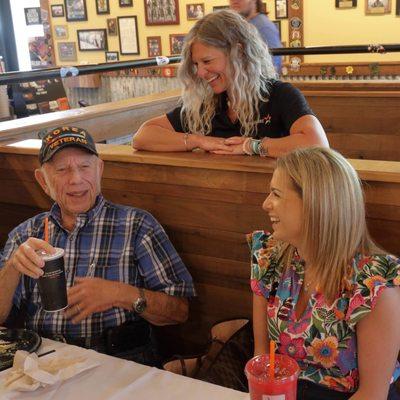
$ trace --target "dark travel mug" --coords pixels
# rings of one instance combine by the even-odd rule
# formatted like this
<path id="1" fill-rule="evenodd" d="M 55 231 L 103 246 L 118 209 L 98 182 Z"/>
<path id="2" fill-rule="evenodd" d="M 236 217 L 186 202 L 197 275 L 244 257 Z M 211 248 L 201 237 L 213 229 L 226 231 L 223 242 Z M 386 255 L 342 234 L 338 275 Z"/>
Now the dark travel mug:
<path id="1" fill-rule="evenodd" d="M 68 304 L 67 298 L 66 283 L 64 265 L 64 250 L 61 248 L 56 248 L 56 253 L 51 255 L 47 254 L 39 254 L 45 262 L 43 269 L 44 273 L 38 280 L 39 293 L 41 297 L 43 309 L 50 312 L 56 312 L 65 309 Z"/>

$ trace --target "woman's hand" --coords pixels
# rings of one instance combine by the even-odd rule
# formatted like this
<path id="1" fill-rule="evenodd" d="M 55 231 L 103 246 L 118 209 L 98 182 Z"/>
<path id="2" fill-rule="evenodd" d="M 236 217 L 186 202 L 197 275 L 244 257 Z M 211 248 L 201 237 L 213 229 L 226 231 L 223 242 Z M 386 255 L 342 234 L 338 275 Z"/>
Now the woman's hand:
<path id="1" fill-rule="evenodd" d="M 228 146 L 229 150 L 230 151 L 222 150 L 217 150 L 211 152 L 215 154 L 220 154 L 241 155 L 245 154 L 243 150 L 243 144 L 247 137 L 238 136 L 234 136 L 224 140 L 224 145 Z"/>
<path id="2" fill-rule="evenodd" d="M 198 148 L 202 149 L 209 152 L 217 154 L 232 154 L 232 147 L 225 144 L 225 139 L 223 138 L 207 136 L 193 134 L 188 136 L 188 144 L 193 140 Z"/>

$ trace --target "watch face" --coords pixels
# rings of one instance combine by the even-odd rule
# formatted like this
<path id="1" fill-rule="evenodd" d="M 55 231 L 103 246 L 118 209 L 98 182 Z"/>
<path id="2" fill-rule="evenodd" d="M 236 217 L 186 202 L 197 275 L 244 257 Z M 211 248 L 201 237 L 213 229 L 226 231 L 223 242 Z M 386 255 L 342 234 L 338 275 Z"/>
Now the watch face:
<path id="1" fill-rule="evenodd" d="M 145 299 L 143 298 L 138 298 L 135 303 L 134 305 L 134 309 L 136 313 L 140 314 L 144 312 L 146 308 L 147 304 Z"/>

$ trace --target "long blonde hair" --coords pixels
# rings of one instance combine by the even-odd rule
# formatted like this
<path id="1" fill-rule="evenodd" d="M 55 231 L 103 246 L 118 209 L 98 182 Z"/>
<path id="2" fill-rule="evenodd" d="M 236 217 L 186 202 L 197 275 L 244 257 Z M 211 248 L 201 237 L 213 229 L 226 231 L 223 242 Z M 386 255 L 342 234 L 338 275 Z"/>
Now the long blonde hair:
<path id="1" fill-rule="evenodd" d="M 302 247 L 307 255 L 308 271 L 319 288 L 328 300 L 333 301 L 339 292 L 347 288 L 350 283 L 353 272 L 350 262 L 357 252 L 367 255 L 384 252 L 371 239 L 367 229 L 365 213 L 365 201 L 360 179 L 352 166 L 342 155 L 332 149 L 315 147 L 296 150 L 278 159 L 276 167 L 288 174 L 295 189 L 303 200 L 303 216 L 304 220 L 302 235 L 303 240 Z M 286 252 L 294 252 L 292 246 L 287 246 Z"/>
<path id="2" fill-rule="evenodd" d="M 207 82 L 197 76 L 195 66 L 192 61 L 191 48 L 194 42 L 199 42 L 207 46 L 211 46 L 226 53 L 232 74 L 229 95 L 231 106 L 237 113 L 237 117 L 242 127 L 241 134 L 247 136 L 254 134 L 259 120 L 259 101 L 267 101 L 268 94 L 268 79 L 277 77 L 268 48 L 258 33 L 255 27 L 250 24 L 237 13 L 230 10 L 222 10 L 205 16 L 195 24 L 186 37 L 182 53 L 182 61 L 178 72 L 178 76 L 183 84 L 181 119 L 184 127 L 189 131 L 206 135 L 212 132 L 211 121 L 215 114 L 219 96 L 214 93 Z"/>

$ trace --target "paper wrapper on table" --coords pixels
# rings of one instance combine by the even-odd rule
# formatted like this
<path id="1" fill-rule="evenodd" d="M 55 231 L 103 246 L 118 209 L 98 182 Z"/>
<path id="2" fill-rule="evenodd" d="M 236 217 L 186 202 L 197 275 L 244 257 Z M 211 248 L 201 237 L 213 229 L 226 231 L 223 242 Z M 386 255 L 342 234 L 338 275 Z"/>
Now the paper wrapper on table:
<path id="1" fill-rule="evenodd" d="M 98 361 L 91 360 L 88 355 L 90 353 L 84 351 L 82 356 L 78 357 L 73 357 L 66 355 L 55 353 L 43 358 L 39 358 L 34 352 L 30 354 L 25 351 L 17 351 L 14 358 L 13 366 L 9 371 L 1 385 L 5 390 L 28 391 L 33 391 L 41 387 L 57 384 L 70 378 L 82 372 L 100 365 Z"/>

